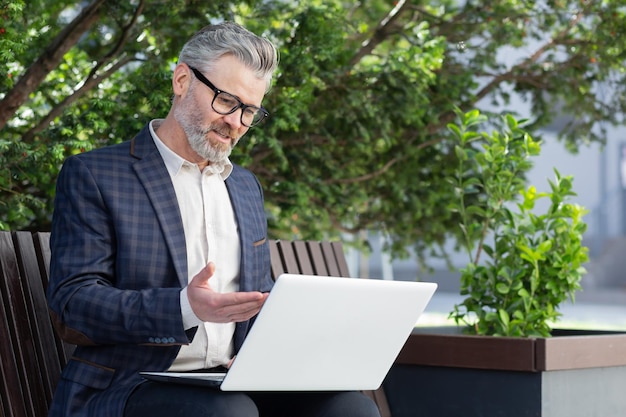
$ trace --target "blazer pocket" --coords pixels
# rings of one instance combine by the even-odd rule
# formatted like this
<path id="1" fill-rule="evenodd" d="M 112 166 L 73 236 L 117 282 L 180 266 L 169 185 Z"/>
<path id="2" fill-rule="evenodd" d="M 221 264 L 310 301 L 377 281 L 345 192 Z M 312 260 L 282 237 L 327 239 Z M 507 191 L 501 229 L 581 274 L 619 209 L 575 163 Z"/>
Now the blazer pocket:
<path id="1" fill-rule="evenodd" d="M 253 242 L 253 247 L 257 247 L 262 245 L 267 242 L 267 238 L 264 238 L 258 241 Z"/>
<path id="2" fill-rule="evenodd" d="M 63 374 L 64 378 L 82 385 L 97 389 L 105 389 L 109 387 L 115 373 L 114 369 L 101 366 L 93 363 L 74 358 L 69 361 Z"/>

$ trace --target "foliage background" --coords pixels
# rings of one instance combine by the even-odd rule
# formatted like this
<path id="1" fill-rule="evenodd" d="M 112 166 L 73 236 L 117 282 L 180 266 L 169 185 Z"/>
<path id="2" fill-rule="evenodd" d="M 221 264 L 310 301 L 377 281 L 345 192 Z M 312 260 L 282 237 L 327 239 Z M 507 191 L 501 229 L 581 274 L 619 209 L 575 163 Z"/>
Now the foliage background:
<path id="1" fill-rule="evenodd" d="M 280 47 L 281 63 L 273 88 L 264 103 L 273 115 L 262 128 L 251 130 L 233 154 L 233 160 L 255 171 L 264 186 L 272 238 L 333 239 L 363 230 L 378 230 L 387 235 L 393 255 L 402 256 L 411 247 L 421 256 L 441 255 L 443 240 L 459 233 L 457 216 L 446 208 L 455 196 L 446 179 L 457 165 L 452 136 L 445 126 L 455 118 L 454 109 L 497 108 L 499 113 L 515 112 L 509 101 L 514 93 L 531 106 L 529 132 L 540 139 L 536 131 L 562 112 L 572 117 L 559 138 L 572 152 L 589 141 L 603 141 L 601 125 L 623 123 L 625 79 L 626 9 L 618 0 L 513 0 L 479 1 L 365 0 L 361 2 L 256 0 L 212 2 L 192 0 L 28 0 L 0 1 L 0 229 L 48 229 L 50 220 L 55 177 L 65 156 L 132 138 L 149 119 L 166 115 L 171 95 L 170 74 L 180 48 L 188 37 L 203 25 L 229 18 L 273 40 Z M 614 93 L 609 97 L 598 94 L 599 86 Z"/>

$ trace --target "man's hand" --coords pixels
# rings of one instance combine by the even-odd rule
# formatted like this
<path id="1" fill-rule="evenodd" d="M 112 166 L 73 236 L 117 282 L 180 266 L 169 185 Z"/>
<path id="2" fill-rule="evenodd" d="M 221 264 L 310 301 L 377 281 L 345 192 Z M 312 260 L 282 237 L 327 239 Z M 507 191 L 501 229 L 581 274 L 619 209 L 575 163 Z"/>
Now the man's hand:
<path id="1" fill-rule="evenodd" d="M 198 318 L 203 321 L 220 323 L 237 322 L 245 321 L 251 318 L 257 314 L 265 301 L 269 293 L 254 292 L 244 292 L 222 293 L 215 292 L 209 285 L 209 280 L 213 275 L 215 270 L 215 266 L 213 262 L 209 262 L 198 274 L 194 276 L 187 289 L 187 294 L 191 308 Z"/>

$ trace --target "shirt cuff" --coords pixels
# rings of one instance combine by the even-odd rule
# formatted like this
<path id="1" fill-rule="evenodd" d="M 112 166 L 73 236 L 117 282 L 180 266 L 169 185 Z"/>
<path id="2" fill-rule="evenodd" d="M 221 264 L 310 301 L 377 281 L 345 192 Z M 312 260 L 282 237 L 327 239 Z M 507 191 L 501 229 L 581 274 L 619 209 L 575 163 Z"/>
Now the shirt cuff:
<path id="1" fill-rule="evenodd" d="M 195 314 L 192 309 L 188 298 L 187 291 L 187 287 L 184 287 L 180 292 L 180 298 L 181 312 L 184 328 L 186 330 L 199 326 L 203 322 Z"/>

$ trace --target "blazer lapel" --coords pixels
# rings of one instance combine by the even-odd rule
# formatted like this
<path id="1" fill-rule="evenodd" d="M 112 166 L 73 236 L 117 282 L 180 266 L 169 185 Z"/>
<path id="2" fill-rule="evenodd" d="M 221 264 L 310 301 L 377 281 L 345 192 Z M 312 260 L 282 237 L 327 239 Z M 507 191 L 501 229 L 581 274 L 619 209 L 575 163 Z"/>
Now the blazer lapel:
<path id="1" fill-rule="evenodd" d="M 238 228 L 241 252 L 240 275 L 240 290 L 249 290 L 250 280 L 246 273 L 249 256 L 247 252 L 248 250 L 246 243 L 249 238 L 248 233 L 249 230 L 248 225 L 249 219 L 244 217 L 244 213 L 250 213 L 249 207 L 247 207 L 247 201 L 242 198 L 241 187 L 242 185 L 235 172 L 236 168 L 235 167 L 230 177 L 226 181 L 226 185 L 230 198 Z"/>
<path id="2" fill-rule="evenodd" d="M 188 279 L 186 246 L 183 226 L 175 192 L 168 172 L 151 136 L 148 125 L 132 140 L 131 149 L 131 154 L 139 160 L 132 165 L 136 174 L 143 185 L 157 215 L 167 245 L 171 254 L 178 277 L 182 287 L 188 284 Z"/>

